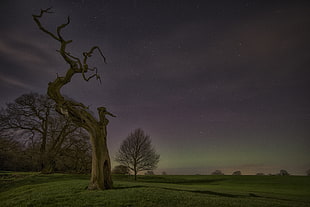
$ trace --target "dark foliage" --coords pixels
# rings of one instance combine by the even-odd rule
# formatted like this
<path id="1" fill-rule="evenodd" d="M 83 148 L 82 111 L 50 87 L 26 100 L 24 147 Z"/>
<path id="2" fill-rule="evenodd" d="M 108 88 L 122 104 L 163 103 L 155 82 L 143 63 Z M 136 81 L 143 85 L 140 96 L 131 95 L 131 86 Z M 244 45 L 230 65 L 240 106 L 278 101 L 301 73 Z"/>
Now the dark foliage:
<path id="1" fill-rule="evenodd" d="M 279 175 L 284 176 L 288 176 L 289 174 L 287 171 L 282 169 L 282 171 L 281 169 Z"/>
<path id="2" fill-rule="evenodd" d="M 242 175 L 241 171 L 237 171 L 233 172 L 232 176 L 233 175 Z"/>
<path id="3" fill-rule="evenodd" d="M 6 104 L 6 108 L 1 109 L 0 116 L 0 170 L 27 171 L 40 171 L 46 173 L 50 173 L 55 171 L 84 173 L 90 171 L 91 156 L 90 145 L 86 133 L 80 128 L 75 125 L 70 121 L 59 115 L 54 109 L 55 103 L 46 96 L 30 93 L 18 97 L 14 102 Z"/>
<path id="4" fill-rule="evenodd" d="M 220 170 L 216 170 L 211 174 L 214 175 L 224 175 L 224 173 Z"/>
<path id="5" fill-rule="evenodd" d="M 128 167 L 124 165 L 117 165 L 117 167 L 116 165 L 112 171 L 112 174 L 120 174 L 125 175 L 130 173 L 130 171 Z"/>

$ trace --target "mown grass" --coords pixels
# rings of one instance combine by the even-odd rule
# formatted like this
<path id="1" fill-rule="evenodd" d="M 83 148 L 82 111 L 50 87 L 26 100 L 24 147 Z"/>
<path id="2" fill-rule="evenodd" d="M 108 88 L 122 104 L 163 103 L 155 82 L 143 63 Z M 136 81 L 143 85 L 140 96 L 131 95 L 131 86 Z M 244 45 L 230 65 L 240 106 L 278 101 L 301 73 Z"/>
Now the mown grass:
<path id="1" fill-rule="evenodd" d="M 256 207 L 273 206 L 277 207 L 284 206 L 290 207 L 295 206 L 310 206 L 310 177 L 300 176 L 206 176 L 174 176 L 170 175 L 164 176 L 139 176 L 138 181 L 133 180 L 127 176 L 114 176 L 114 189 L 105 191 L 91 191 L 84 189 L 88 186 L 89 179 L 88 175 L 57 174 L 47 175 L 35 173 L 16 173 L 2 172 L 0 175 L 0 206 L 76 206 L 113 206 L 126 207 L 135 206 L 139 207 L 146 206 L 150 207 L 161 206 L 208 206 L 212 207 L 219 206 L 243 206 L 247 207 L 252 206 Z"/>

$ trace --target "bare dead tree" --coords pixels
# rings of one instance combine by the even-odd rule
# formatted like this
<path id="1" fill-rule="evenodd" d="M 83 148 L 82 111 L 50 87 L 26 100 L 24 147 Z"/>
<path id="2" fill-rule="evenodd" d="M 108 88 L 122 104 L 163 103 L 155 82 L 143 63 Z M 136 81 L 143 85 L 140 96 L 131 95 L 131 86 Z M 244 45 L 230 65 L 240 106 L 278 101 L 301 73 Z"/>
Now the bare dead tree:
<path id="1" fill-rule="evenodd" d="M 115 160 L 121 164 L 126 166 L 133 171 L 136 181 L 138 172 L 148 170 L 152 170 L 156 168 L 159 161 L 160 155 L 157 154 L 154 148 L 151 144 L 151 140 L 149 135 L 146 135 L 142 129 L 137 129 L 129 135 L 122 143 L 119 150 Z"/>
<path id="2" fill-rule="evenodd" d="M 107 134 L 107 129 L 106 127 L 109 121 L 106 117 L 108 115 L 114 117 L 116 117 L 107 111 L 105 107 L 101 107 L 97 108 L 99 116 L 99 121 L 91 114 L 85 105 L 64 97 L 60 91 L 62 87 L 69 83 L 74 75 L 80 74 L 86 82 L 94 78 L 100 80 L 100 76 L 97 72 L 97 68 L 92 68 L 88 66 L 88 60 L 97 50 L 105 62 L 105 58 L 101 50 L 98 46 L 94 46 L 88 51 L 82 53 L 82 58 L 75 57 L 67 51 L 67 45 L 73 41 L 71 40 L 65 40 L 62 35 L 61 32 L 64 28 L 70 24 L 70 18 L 68 17 L 67 22 L 58 26 L 55 33 L 49 31 L 42 25 L 40 20 L 44 14 L 52 13 L 50 8 L 44 10 L 43 10 L 42 9 L 39 15 L 33 15 L 33 18 L 39 29 L 50 36 L 60 44 L 59 52 L 63 59 L 69 66 L 68 70 L 64 76 L 59 76 L 53 81 L 48 84 L 48 89 L 47 93 L 51 99 L 53 99 L 56 103 L 56 110 L 61 114 L 71 119 L 74 123 L 83 128 L 89 133 L 92 146 L 92 165 L 91 180 L 88 189 L 108 189 L 112 188 L 111 169 L 110 159 L 106 140 Z"/>

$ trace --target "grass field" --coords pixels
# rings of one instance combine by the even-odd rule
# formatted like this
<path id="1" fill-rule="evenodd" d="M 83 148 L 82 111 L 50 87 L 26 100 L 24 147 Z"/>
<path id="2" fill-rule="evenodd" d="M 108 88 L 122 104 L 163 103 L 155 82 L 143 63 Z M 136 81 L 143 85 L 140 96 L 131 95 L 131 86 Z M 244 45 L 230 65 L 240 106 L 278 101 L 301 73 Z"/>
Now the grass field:
<path id="1" fill-rule="evenodd" d="M 295 207 L 310 207 L 310 177 L 300 176 L 212 176 L 208 175 L 178 176 L 169 175 L 163 176 L 142 176 L 138 177 L 138 181 L 134 181 L 127 176 L 114 176 L 114 189 L 105 191 L 90 191 L 85 189 L 88 184 L 89 176 L 85 175 L 59 174 L 46 175 L 35 173 L 22 173 L 0 172 L 0 206 L 6 207 L 23 206 L 75 206 L 73 207 L 82 206 L 88 207 L 95 206 L 117 206 L 121 207 L 142 206 L 148 207 L 157 206 L 169 207 L 198 206 L 212 207 L 217 206 L 226 207 L 241 206 L 248 207 L 253 206 L 262 207 L 266 206 L 275 207 L 280 206 Z"/>

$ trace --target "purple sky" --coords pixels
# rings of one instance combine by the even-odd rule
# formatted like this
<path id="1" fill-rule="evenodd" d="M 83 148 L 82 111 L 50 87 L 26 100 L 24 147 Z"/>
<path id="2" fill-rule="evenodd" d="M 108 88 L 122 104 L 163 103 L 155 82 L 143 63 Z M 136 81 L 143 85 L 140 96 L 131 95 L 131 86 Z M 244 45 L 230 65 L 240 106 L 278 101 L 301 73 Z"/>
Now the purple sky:
<path id="1" fill-rule="evenodd" d="M 310 167 L 310 69 L 310 1 L 209 1 L 129 0 L 125 1 L 111 0 L 100 1 L 20 0 L 5 0 L 0 2 L 0 102 L 2 106 L 22 94 L 31 92 L 46 93 L 47 83 L 66 71 L 67 67 L 57 53 L 58 43 L 39 30 L 30 16 L 38 13 L 41 8 L 53 7 L 55 13 L 44 17 L 43 24 L 51 30 L 65 21 L 67 16 L 71 16 L 71 23 L 64 31 L 64 39 L 74 39 L 69 49 L 72 54 L 80 55 L 94 45 L 99 45 L 106 55 L 108 64 L 104 64 L 99 56 L 94 58 L 93 64 L 99 68 L 102 79 L 101 85 L 94 80 L 87 83 L 77 76 L 63 92 L 69 96 L 90 106 L 94 112 L 98 106 L 106 106 L 117 118 L 110 119 L 108 141 L 112 159 L 123 139 L 136 128 L 141 128 L 150 135 L 155 146 L 161 157 L 157 173 L 165 171 L 169 174 L 208 174 L 218 168 L 228 175 L 239 169 L 245 174 L 253 174 L 258 172 L 276 173 L 283 169 L 294 174 L 304 174 Z"/>

